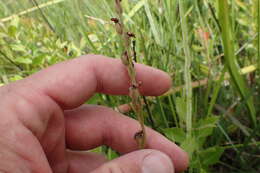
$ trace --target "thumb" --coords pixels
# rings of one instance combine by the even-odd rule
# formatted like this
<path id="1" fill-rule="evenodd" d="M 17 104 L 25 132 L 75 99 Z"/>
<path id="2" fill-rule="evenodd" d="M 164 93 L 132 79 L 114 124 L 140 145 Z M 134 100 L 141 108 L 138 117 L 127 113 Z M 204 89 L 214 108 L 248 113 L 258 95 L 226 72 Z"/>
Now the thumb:
<path id="1" fill-rule="evenodd" d="M 141 150 L 133 152 L 130 153 L 111 161 L 104 164 L 100 167 L 93 171 L 92 173 L 174 173 L 174 167 L 172 162 L 170 158 L 165 154 L 159 151 L 147 149 L 145 150 Z"/>

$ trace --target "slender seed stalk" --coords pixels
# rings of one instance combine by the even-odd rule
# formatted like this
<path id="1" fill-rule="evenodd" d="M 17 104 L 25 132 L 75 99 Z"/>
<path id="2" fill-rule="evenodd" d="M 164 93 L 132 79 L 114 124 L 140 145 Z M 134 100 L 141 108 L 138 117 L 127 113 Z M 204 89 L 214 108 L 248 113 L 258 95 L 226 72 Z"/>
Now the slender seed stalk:
<path id="1" fill-rule="evenodd" d="M 141 130 L 134 135 L 134 137 L 140 149 L 145 148 L 146 144 L 146 135 L 144 121 L 144 117 L 142 107 L 142 98 L 139 91 L 140 81 L 139 83 L 136 79 L 136 72 L 134 66 L 133 53 L 131 50 L 131 38 L 136 36 L 135 35 L 129 32 L 127 32 L 123 22 L 123 10 L 121 4 L 121 0 L 115 0 L 115 6 L 117 17 L 118 18 L 112 18 L 111 20 L 115 23 L 115 27 L 117 32 L 120 37 L 120 45 L 122 49 L 121 61 L 125 66 L 127 69 L 130 80 L 131 85 L 129 89 L 129 96 L 131 97 L 132 101 L 132 107 L 136 115 L 141 127 Z"/>

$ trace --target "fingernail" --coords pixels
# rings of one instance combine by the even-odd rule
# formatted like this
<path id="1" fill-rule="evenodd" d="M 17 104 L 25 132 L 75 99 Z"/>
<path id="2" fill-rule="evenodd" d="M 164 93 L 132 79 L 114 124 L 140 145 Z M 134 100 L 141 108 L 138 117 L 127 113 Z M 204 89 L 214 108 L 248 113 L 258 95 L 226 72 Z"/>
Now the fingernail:
<path id="1" fill-rule="evenodd" d="M 144 158 L 143 162 L 142 173 L 174 173 L 174 168 L 170 158 L 166 155 L 162 153 L 158 152 L 153 152 Z"/>

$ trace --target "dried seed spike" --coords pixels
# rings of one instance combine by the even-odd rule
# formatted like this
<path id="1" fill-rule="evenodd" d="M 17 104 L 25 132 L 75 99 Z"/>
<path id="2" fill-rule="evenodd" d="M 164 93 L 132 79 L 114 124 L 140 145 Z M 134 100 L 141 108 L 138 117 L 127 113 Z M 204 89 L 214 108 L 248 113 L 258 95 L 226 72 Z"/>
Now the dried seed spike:
<path id="1" fill-rule="evenodd" d="M 134 54 L 131 49 L 131 37 L 134 37 L 134 34 L 131 33 L 126 31 L 123 21 L 123 9 L 121 5 L 121 0 L 114 0 L 115 2 L 115 10 L 118 18 L 117 19 L 112 19 L 115 23 L 116 32 L 120 35 L 121 39 L 120 38 L 120 43 L 121 47 L 125 49 L 122 53 L 121 59 L 123 64 L 126 66 L 130 80 L 131 85 L 135 84 L 134 85 L 134 86 L 129 87 L 129 96 L 131 97 L 132 101 L 132 105 L 133 109 L 137 116 L 138 121 L 140 122 L 140 126 L 143 132 L 139 134 L 141 135 L 137 135 L 137 140 L 136 140 L 140 149 L 144 148 L 146 143 L 146 135 L 144 123 L 144 116 L 142 110 L 142 102 L 138 87 L 138 83 L 136 80 L 136 72 L 134 67 L 133 54 Z"/>

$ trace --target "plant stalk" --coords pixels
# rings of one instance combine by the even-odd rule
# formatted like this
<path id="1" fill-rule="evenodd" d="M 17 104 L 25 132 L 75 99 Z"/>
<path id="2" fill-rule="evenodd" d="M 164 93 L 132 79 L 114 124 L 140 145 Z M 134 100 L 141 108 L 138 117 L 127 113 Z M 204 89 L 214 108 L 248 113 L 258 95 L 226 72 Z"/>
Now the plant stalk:
<path id="1" fill-rule="evenodd" d="M 122 53 L 121 58 L 122 63 L 124 64 L 127 69 L 130 80 L 129 96 L 131 97 L 132 103 L 132 107 L 135 113 L 140 124 L 141 130 L 134 135 L 135 140 L 136 140 L 139 147 L 141 149 L 145 148 L 146 144 L 146 135 L 144 121 L 144 117 L 142 107 L 142 99 L 141 95 L 139 91 L 139 86 L 142 84 L 136 80 L 136 72 L 134 66 L 133 53 L 131 50 L 131 38 L 136 36 L 135 35 L 129 32 L 127 32 L 123 22 L 123 10 L 121 4 L 121 0 L 115 0 L 115 6 L 117 17 L 118 18 L 112 18 L 111 20 L 115 23 L 116 31 L 120 37 L 120 44 Z"/>

